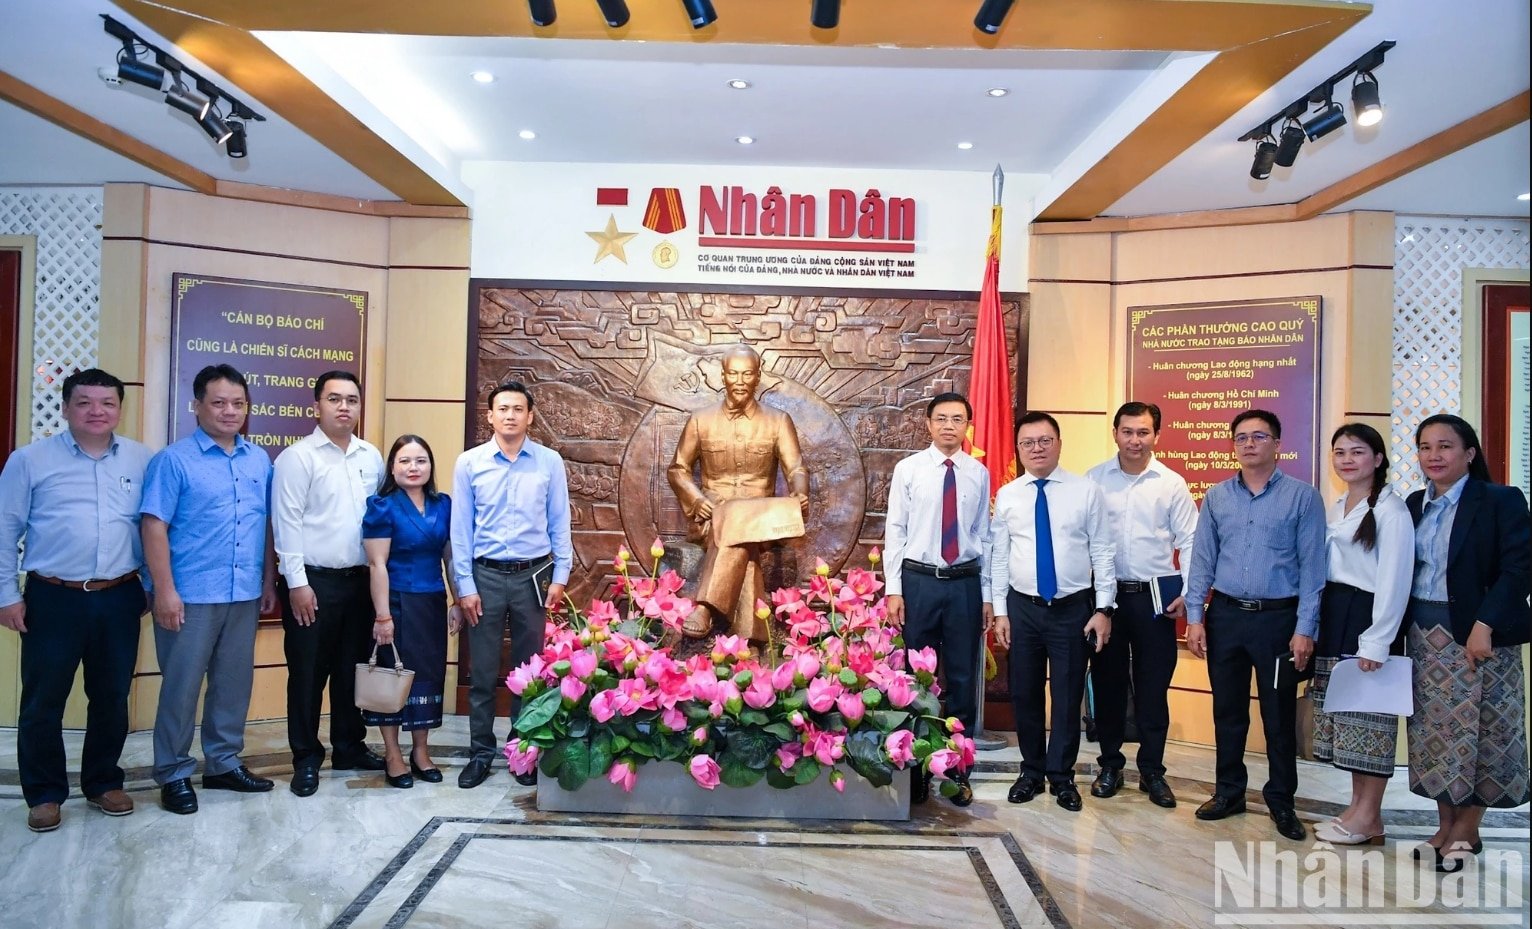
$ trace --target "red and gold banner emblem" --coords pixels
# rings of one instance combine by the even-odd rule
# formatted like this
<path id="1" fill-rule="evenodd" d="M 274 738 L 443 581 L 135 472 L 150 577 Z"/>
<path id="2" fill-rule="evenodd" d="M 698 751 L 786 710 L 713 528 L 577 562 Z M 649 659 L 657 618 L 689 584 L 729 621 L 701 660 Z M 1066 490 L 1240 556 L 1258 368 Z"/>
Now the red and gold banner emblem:
<path id="1" fill-rule="evenodd" d="M 672 233 L 686 227 L 686 220 L 679 189 L 675 188 L 656 187 L 652 189 L 647 204 L 642 225 L 662 235 Z"/>

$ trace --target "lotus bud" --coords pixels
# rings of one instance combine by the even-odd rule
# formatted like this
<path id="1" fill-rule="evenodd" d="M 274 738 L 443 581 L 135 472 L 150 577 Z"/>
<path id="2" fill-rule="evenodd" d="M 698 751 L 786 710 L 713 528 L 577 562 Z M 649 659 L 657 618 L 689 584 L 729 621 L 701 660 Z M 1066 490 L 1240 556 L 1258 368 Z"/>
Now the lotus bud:
<path id="1" fill-rule="evenodd" d="M 814 569 L 815 574 L 821 577 L 827 577 L 830 572 L 830 566 L 821 558 L 816 558 L 816 563 Z"/>
<path id="2" fill-rule="evenodd" d="M 658 559 L 663 556 L 665 550 L 662 541 L 657 537 L 651 542 L 650 553 L 654 559 Z"/>
<path id="3" fill-rule="evenodd" d="M 771 613 L 770 607 L 761 599 L 755 600 L 755 617 L 760 620 L 764 621 L 770 617 Z"/>
<path id="4" fill-rule="evenodd" d="M 870 549 L 867 556 L 869 563 L 875 566 L 881 562 L 882 558 L 881 552 L 879 548 L 875 546 Z"/>

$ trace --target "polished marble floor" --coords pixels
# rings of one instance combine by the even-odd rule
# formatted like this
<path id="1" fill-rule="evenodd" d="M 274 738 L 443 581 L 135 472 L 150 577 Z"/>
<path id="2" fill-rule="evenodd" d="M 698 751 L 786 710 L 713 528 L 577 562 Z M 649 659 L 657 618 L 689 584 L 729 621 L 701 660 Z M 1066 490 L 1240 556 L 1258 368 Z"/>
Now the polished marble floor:
<path id="1" fill-rule="evenodd" d="M 126 819 L 102 817 L 76 796 L 65 805 L 63 827 L 44 836 L 29 833 L 15 775 L 14 730 L 0 730 L 0 925 L 8 929 L 180 929 L 184 927 L 511 927 L 515 929 L 816 929 L 1329 925 L 1528 925 L 1528 811 L 1491 812 L 1485 824 L 1486 853 L 1462 875 L 1442 877 L 1409 861 L 1409 849 L 1434 829 L 1434 807 L 1408 793 L 1402 776 L 1394 779 L 1385 802 L 1390 841 L 1369 858 L 1329 856 L 1327 846 L 1281 840 L 1260 807 L 1221 823 L 1201 823 L 1192 814 L 1211 781 L 1212 752 L 1194 746 L 1172 745 L 1168 762 L 1181 805 L 1166 812 L 1132 787 L 1108 801 L 1086 797 L 1084 811 L 1070 814 L 1043 797 L 1018 807 L 1004 801 L 1018 761 L 1014 747 L 981 754 L 974 805 L 962 811 L 939 799 L 918 808 L 909 823 L 852 823 L 539 814 L 532 788 L 520 787 L 502 770 L 471 792 L 454 785 L 467 741 L 465 720 L 452 717 L 436 737 L 446 783 L 394 791 L 377 775 L 322 771 L 320 792 L 303 800 L 288 793 L 284 724 L 250 725 L 246 757 L 253 768 L 280 781 L 273 793 L 250 796 L 200 790 L 201 811 L 187 818 L 163 812 L 148 777 L 149 733 L 133 734 L 124 759 L 138 811 Z M 1350 793 L 1346 773 L 1301 762 L 1300 815 L 1315 823 L 1335 813 Z M 1261 784 L 1265 766 L 1250 755 L 1251 783 Z M 68 735 L 71 758 L 78 758 L 79 734 Z"/>

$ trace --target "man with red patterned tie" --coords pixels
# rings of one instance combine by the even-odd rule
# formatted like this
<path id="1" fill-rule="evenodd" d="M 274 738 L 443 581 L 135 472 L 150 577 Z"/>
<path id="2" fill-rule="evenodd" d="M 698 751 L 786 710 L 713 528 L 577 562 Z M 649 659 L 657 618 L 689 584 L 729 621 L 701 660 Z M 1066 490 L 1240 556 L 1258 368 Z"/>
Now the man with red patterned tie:
<path id="1" fill-rule="evenodd" d="M 990 532 L 989 475 L 984 466 L 961 450 L 973 412 L 968 400 L 959 393 L 941 393 L 928 403 L 926 418 L 933 445 L 900 461 L 893 470 L 886 513 L 884 551 L 889 619 L 902 625 L 906 649 L 934 648 L 941 657 L 947 710 L 971 733 L 977 726 L 977 687 L 981 637 L 991 618 L 989 575 L 984 557 Z M 968 806 L 973 796 L 966 774 L 952 776 L 959 790 L 952 798 L 957 806 Z M 929 780 L 917 773 L 915 801 L 928 797 Z"/>

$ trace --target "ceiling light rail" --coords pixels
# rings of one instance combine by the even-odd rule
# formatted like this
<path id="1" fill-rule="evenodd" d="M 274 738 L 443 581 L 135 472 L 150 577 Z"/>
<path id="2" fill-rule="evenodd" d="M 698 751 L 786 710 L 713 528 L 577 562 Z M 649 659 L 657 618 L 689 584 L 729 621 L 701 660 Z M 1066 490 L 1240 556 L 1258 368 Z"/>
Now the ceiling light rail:
<path id="1" fill-rule="evenodd" d="M 190 68 L 164 50 L 138 35 L 128 26 L 108 15 L 101 14 L 105 31 L 124 45 L 117 55 L 117 79 L 164 92 L 166 104 L 189 115 L 217 145 L 223 146 L 228 156 L 237 159 L 247 157 L 248 151 L 245 134 L 246 124 L 250 120 L 265 121 L 266 117 L 255 111 L 246 103 Z M 170 87 L 164 87 L 169 74 Z"/>
<path id="2" fill-rule="evenodd" d="M 1352 102 L 1357 124 L 1364 127 L 1375 125 L 1383 118 L 1377 79 L 1373 73 L 1383 63 L 1385 54 L 1398 43 L 1392 41 L 1384 41 L 1240 137 L 1238 141 L 1255 141 L 1258 145 L 1249 175 L 1258 181 L 1270 177 L 1273 165 L 1291 168 L 1304 141 L 1314 141 L 1335 131 L 1346 123 L 1344 107 L 1334 100 L 1335 90 L 1346 78 L 1353 77 Z M 1273 126 L 1283 124 L 1279 138 L 1273 136 Z M 1316 113 L 1306 121 L 1302 120 L 1311 105 Z"/>

